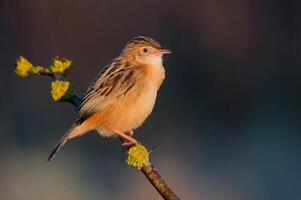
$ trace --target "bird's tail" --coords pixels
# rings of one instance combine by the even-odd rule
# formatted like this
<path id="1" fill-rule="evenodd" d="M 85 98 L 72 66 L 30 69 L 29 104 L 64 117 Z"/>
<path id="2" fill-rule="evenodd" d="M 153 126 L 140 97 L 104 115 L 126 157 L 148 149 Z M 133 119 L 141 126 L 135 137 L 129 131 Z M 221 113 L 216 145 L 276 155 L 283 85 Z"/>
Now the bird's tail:
<path id="1" fill-rule="evenodd" d="M 48 158 L 48 162 L 52 160 L 56 154 L 60 149 L 66 142 L 67 140 L 72 138 L 76 136 L 78 131 L 76 130 L 78 130 L 78 126 L 75 124 L 74 123 L 71 127 L 59 141 L 51 152 Z"/>

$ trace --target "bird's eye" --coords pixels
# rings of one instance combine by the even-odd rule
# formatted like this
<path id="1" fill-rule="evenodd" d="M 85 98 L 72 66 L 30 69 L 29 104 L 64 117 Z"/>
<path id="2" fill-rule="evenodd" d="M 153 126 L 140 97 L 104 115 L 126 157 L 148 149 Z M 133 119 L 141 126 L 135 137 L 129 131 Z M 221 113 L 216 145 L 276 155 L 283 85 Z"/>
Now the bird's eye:
<path id="1" fill-rule="evenodd" d="M 143 53 L 147 53 L 148 52 L 148 48 L 143 48 Z"/>

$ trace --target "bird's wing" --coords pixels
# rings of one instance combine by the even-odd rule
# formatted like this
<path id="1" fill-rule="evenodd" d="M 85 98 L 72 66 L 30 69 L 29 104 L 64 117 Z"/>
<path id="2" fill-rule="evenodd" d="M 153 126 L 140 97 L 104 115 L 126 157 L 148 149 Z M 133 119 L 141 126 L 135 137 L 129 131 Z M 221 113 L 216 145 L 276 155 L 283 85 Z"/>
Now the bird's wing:
<path id="1" fill-rule="evenodd" d="M 103 69 L 97 76 L 90 86 L 85 94 L 81 103 L 77 111 L 77 115 L 76 122 L 81 123 L 90 116 L 97 112 L 111 103 L 114 98 L 124 95 L 135 88 L 136 84 L 134 75 L 135 71 L 133 66 L 130 63 L 126 62 L 121 58 L 117 58 L 113 60 L 106 66 Z"/>

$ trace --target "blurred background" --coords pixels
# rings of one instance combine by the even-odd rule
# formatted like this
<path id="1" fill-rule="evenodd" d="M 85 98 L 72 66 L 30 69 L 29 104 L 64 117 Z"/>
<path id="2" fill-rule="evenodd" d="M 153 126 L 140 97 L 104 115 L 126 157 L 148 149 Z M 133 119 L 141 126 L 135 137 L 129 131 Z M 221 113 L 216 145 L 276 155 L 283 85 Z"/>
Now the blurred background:
<path id="1" fill-rule="evenodd" d="M 111 59 L 119 54 L 127 41 L 138 35 L 148 35 L 159 41 L 164 48 L 172 49 L 173 54 L 165 57 L 166 79 L 160 91 L 154 111 L 144 125 L 135 132 L 135 137 L 150 148 L 157 146 L 152 156 L 153 163 L 167 182 L 182 199 L 239 200 L 300 199 L 301 159 L 301 77 L 300 47 L 301 42 L 300 5 L 297 1 L 224 0 L 176 1 L 170 0 L 162 1 L 56 0 L 0 0 L 0 107 L 0 199 L 9 200 L 87 199 L 92 200 L 106 199 L 147 200 L 160 199 L 159 195 L 142 174 L 125 164 L 125 154 L 121 149 L 119 139 L 104 139 L 93 133 L 68 142 L 51 163 L 46 162 L 49 152 L 75 119 L 73 105 L 55 103 L 50 96 L 49 89 L 50 79 L 33 76 L 23 79 L 14 75 L 14 62 L 19 55 L 25 56 L 36 65 L 49 66 L 53 57 L 58 55 L 74 60 L 74 65 L 69 77 L 79 93 L 83 93 L 102 67 Z"/>

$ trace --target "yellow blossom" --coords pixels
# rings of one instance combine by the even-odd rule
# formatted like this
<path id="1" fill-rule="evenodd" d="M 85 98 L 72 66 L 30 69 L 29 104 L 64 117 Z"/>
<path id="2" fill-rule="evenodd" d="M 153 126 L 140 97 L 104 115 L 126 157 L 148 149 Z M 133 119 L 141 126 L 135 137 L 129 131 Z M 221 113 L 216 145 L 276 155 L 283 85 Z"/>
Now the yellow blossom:
<path id="1" fill-rule="evenodd" d="M 53 73 L 57 73 L 61 74 L 66 75 L 68 71 L 72 65 L 72 61 L 64 58 L 56 57 L 53 60 L 53 62 L 50 67 L 50 69 Z"/>
<path id="2" fill-rule="evenodd" d="M 32 67 L 30 71 L 30 72 L 34 74 L 38 74 L 45 69 L 41 66 L 34 66 L 36 67 Z"/>
<path id="3" fill-rule="evenodd" d="M 71 82 L 65 81 L 56 80 L 56 81 L 51 82 L 51 95 L 54 101 L 60 102 L 65 101 L 71 98 L 75 94 L 74 89 L 70 83 Z"/>
<path id="4" fill-rule="evenodd" d="M 25 77 L 28 76 L 29 73 L 33 66 L 28 60 L 21 56 L 20 56 L 16 62 L 16 66 L 17 64 L 15 71 L 16 74 L 21 77 Z"/>
<path id="5" fill-rule="evenodd" d="M 140 170 L 143 165 L 145 165 L 149 164 L 149 152 L 143 145 L 139 144 L 137 144 L 129 149 L 127 153 L 127 158 L 126 162 L 127 164 L 136 168 L 139 170 Z"/>
<path id="6" fill-rule="evenodd" d="M 48 68 L 44 69 L 45 71 L 45 73 L 51 73 L 51 70 Z"/>

